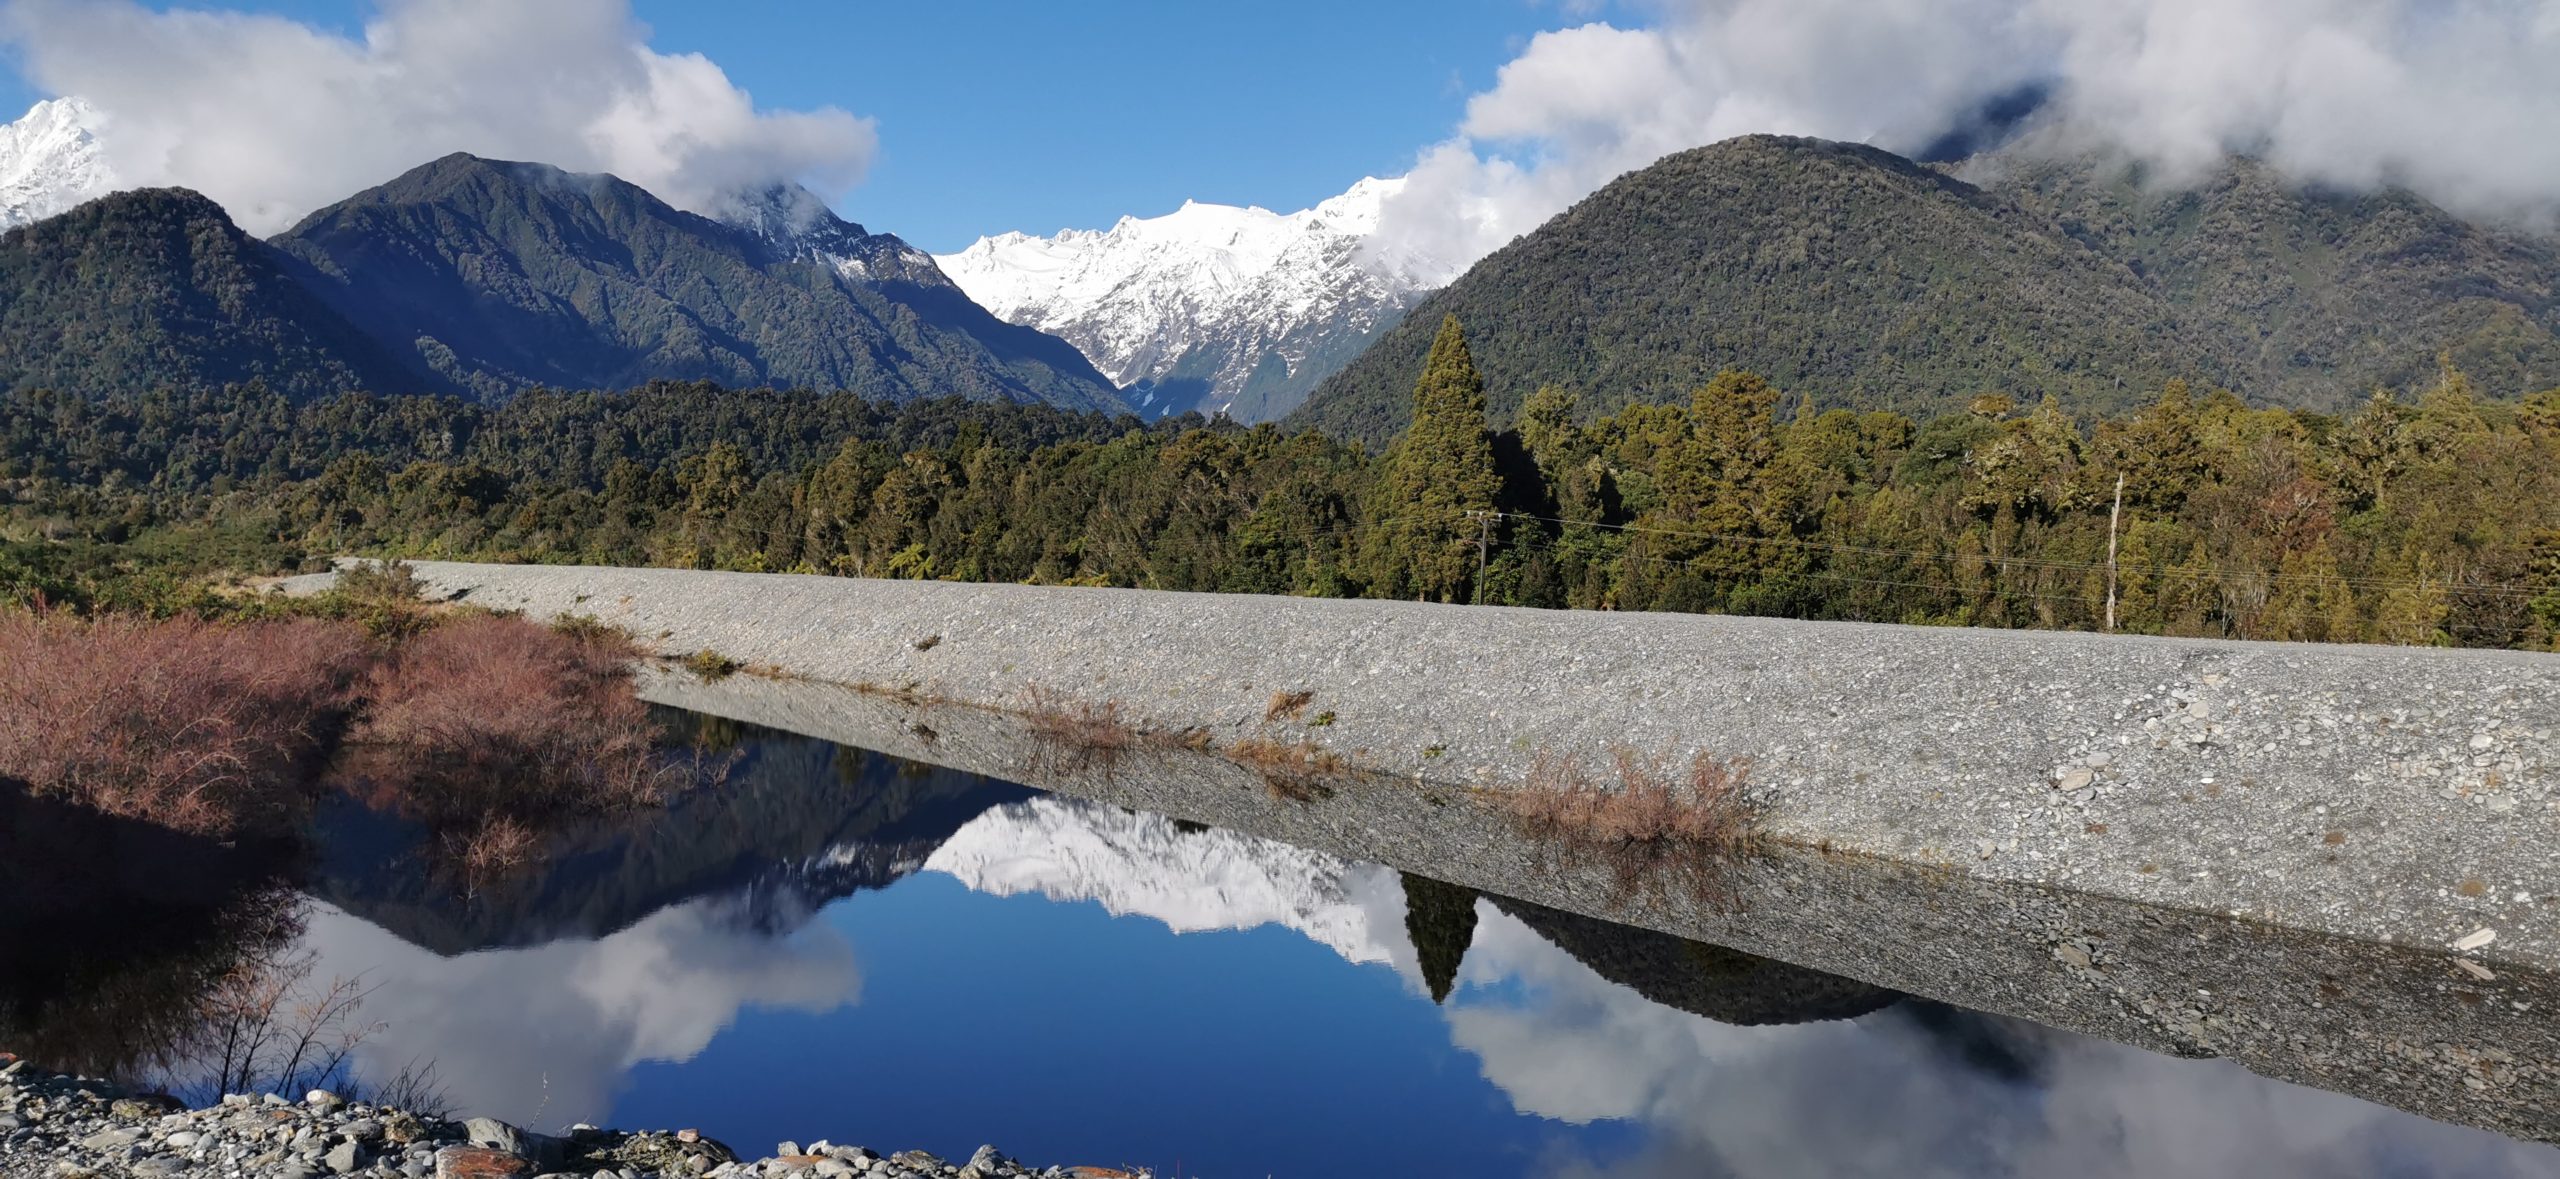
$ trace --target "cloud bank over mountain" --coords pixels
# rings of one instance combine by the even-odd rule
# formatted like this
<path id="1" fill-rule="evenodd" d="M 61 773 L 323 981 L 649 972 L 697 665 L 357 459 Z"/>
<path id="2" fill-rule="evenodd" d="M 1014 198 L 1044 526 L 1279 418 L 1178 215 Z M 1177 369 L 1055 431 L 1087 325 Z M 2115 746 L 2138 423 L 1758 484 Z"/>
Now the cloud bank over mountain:
<path id="1" fill-rule="evenodd" d="M 387 0 L 355 38 L 274 15 L 148 8 L 129 0 L 13 0 L 0 10 L 0 30 L 33 86 L 86 100 L 101 117 L 107 166 L 125 186 L 180 185 L 202 190 L 254 233 L 278 231 L 315 208 L 449 152 L 546 162 L 577 171 L 610 171 L 686 208 L 702 211 L 733 190 L 794 179 L 834 200 L 860 181 L 878 146 L 872 121 L 832 107 L 800 112 L 762 109 L 715 64 L 699 54 L 658 54 L 625 0 Z"/>
<path id="2" fill-rule="evenodd" d="M 1463 266 L 1526 232 L 1615 176 L 1680 150 L 1751 132 L 1813 135 L 1919 154 L 1978 127 L 1987 112 L 2024 115 L 2016 128 L 2043 151 L 2111 150 L 2152 166 L 2163 184 L 2191 180 L 2231 151 L 2259 155 L 2300 181 L 2362 187 L 2395 182 L 2466 215 L 2547 217 L 2560 192 L 2560 69 L 2560 0 L 2123 0 L 1657 0 L 1643 28 L 1596 23 L 1539 34 L 1474 97 L 1452 138 L 1423 150 L 1404 190 L 1387 206 L 1376 242 Z"/>

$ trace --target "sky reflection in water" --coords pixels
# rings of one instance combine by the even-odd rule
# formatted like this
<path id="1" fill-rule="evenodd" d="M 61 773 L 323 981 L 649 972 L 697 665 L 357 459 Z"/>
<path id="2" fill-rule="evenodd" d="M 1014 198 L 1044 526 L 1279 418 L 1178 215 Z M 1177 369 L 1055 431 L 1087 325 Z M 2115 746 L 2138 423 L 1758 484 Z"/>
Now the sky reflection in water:
<path id="1" fill-rule="evenodd" d="M 2347 1176 L 2560 1174 L 2560 1152 L 2254 1076 L 2223 1061 L 2183 1061 L 2021 1023 L 1906 1002 L 1852 1019 L 1743 1028 L 1652 1002 L 1573 957 L 1515 914 L 1482 899 L 1455 995 L 1434 1006 L 1405 926 L 1403 885 L 1392 870 L 1070 799 L 999 802 L 958 823 L 924 860 L 845 888 L 734 880 L 603 933 L 442 957 L 346 910 L 315 902 L 304 944 L 321 956 L 320 976 L 360 974 L 377 986 L 363 1013 L 384 1026 L 360 1048 L 359 1070 L 375 1076 L 430 1059 L 454 1107 L 535 1125 L 697 1126 L 751 1154 L 814 1137 L 964 1157 L 982 1141 L 1041 1163 L 1146 1164 L 1166 1175 L 1816 1175 Z M 808 773 L 810 742 L 766 735 L 750 751 L 770 772 Z M 858 791 L 877 783 L 885 760 L 849 753 L 872 770 L 830 775 Z M 976 788 L 960 775 L 934 774 L 936 798 Z"/>

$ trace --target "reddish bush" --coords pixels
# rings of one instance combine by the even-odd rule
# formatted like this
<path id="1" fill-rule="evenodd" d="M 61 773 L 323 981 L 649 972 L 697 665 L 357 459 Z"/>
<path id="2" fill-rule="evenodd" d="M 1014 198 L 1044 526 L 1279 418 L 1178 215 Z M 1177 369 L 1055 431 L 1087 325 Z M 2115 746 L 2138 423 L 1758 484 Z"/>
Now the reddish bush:
<path id="1" fill-rule="evenodd" d="M 659 802 L 686 777 L 660 762 L 646 706 L 631 692 L 628 641 L 611 634 L 565 633 L 514 618 L 482 616 L 454 619 L 410 639 L 376 669 L 367 687 L 371 705 L 353 735 L 347 770 L 404 809 L 433 824 L 477 824 L 496 815 L 529 821 Z"/>
<path id="2" fill-rule="evenodd" d="M 1748 761 L 1723 762 L 1703 753 L 1691 760 L 1684 775 L 1622 749 L 1614 754 L 1615 787 L 1593 780 L 1575 760 L 1539 752 L 1522 787 L 1501 796 L 1506 807 L 1528 835 L 1555 843 L 1579 857 L 1599 859 L 1617 869 L 1622 890 L 1664 882 L 1666 876 L 1687 878 L 1702 895 L 1721 900 L 1726 870 L 1752 848 L 1754 814 L 1745 791 Z"/>
<path id="3" fill-rule="evenodd" d="M 221 837 L 288 827 L 315 796 L 315 770 L 349 708 L 367 654 L 364 636 L 354 627 L 308 620 L 219 625 L 188 619 L 149 621 L 121 617 L 81 620 L 55 615 L 0 614 L 0 775 L 21 780 L 36 794 L 192 833 Z"/>

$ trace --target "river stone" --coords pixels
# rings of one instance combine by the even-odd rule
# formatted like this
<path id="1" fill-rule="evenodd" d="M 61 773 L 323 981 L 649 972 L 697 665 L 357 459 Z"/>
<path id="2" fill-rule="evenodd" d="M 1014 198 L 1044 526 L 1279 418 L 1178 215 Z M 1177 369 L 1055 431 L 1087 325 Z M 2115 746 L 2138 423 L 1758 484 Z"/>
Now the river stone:
<path id="1" fill-rule="evenodd" d="M 143 1136 L 143 1130 L 135 1127 L 120 1127 L 93 1134 L 79 1141 L 82 1147 L 91 1150 L 110 1150 L 134 1143 Z"/>
<path id="2" fill-rule="evenodd" d="M 435 1179 L 514 1179 L 531 1174 L 531 1164 L 521 1157 L 504 1151 L 474 1146 L 456 1146 L 440 1149 L 435 1156 Z"/>
<path id="3" fill-rule="evenodd" d="M 355 1141 L 346 1141 L 339 1144 L 328 1151 L 324 1157 L 324 1164 L 332 1172 L 343 1175 L 353 1172 L 361 1166 L 362 1154 L 360 1146 Z"/>
<path id="4" fill-rule="evenodd" d="M 117 1099 L 110 1104 L 110 1113 L 116 1118 L 134 1120 L 153 1118 L 165 1113 L 182 1108 L 180 1104 L 167 1099 L 147 1097 L 127 1097 Z"/>
<path id="5" fill-rule="evenodd" d="M 464 1137 L 473 1145 L 519 1155 L 527 1154 L 524 1132 L 507 1123 L 488 1117 L 474 1117 L 464 1124 Z"/>

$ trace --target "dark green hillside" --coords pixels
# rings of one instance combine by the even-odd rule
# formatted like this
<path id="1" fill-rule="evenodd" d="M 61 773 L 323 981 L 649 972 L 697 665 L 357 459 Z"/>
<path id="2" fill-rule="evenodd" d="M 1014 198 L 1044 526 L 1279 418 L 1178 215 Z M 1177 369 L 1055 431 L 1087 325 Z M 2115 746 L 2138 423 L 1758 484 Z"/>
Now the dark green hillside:
<path id="1" fill-rule="evenodd" d="M 2407 389 L 2432 379 L 2441 353 L 2491 388 L 2540 389 L 2560 383 L 2560 246 L 2546 238 L 2468 223 L 2402 190 L 2359 194 L 2290 185 L 2263 163 L 2235 160 L 2200 185 L 2175 191 L 2146 188 L 2139 173 L 2093 159 L 1984 162 L 1967 169 L 1995 191 L 2052 217 L 2070 233 L 2139 269 L 2211 339 L 2251 396 L 2283 405 L 2336 409 L 2360 400 L 2373 386 Z"/>
<path id="2" fill-rule="evenodd" d="M 680 211 L 621 179 L 455 154 L 315 213 L 274 242 L 306 265 L 313 286 L 377 339 L 484 399 L 499 399 L 536 386 L 620 388 L 665 378 L 845 391 L 887 401 L 946 395 L 1118 410 L 1118 393 L 1079 355 L 1053 339 L 999 322 L 962 296 L 920 252 L 814 209 L 815 224 L 745 229 Z"/>
<path id="3" fill-rule="evenodd" d="M 2223 377 L 2210 351 L 2183 329 L 2178 313 L 2131 270 L 2062 233 L 2052 222 L 1946 175 L 1872 147 L 1756 135 L 1674 155 L 1612 183 L 1551 222 L 1480 262 L 1320 388 L 1296 420 L 1336 433 L 1383 441 L 1402 427 L 1412 380 L 1445 314 L 1466 324 L 1496 421 L 1510 420 L 1528 393 L 1548 383 L 1580 391 L 1587 411 L 1681 399 L 1723 367 L 1751 368 L 1826 405 L 1933 413 L 1991 389 L 2031 402 L 2047 392 L 2089 409 L 2121 408 L 2173 376 Z"/>
<path id="4" fill-rule="evenodd" d="M 0 388 L 49 388 L 84 397 L 156 387 L 214 388 L 257 380 L 299 401 L 350 390 L 411 391 L 430 382 L 412 373 L 288 276 L 274 251 L 239 230 L 217 204 L 187 189 L 154 189 L 120 192 L 0 236 Z"/>

